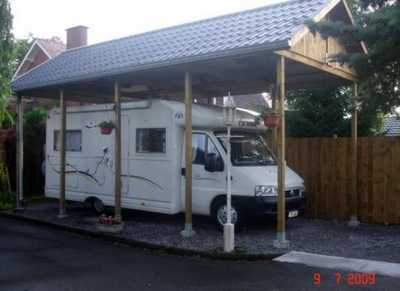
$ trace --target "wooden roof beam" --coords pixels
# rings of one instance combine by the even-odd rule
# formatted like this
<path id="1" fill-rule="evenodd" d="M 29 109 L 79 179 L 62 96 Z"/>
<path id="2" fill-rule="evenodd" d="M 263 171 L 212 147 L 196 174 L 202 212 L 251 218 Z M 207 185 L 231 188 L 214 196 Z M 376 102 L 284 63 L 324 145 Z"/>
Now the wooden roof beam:
<path id="1" fill-rule="evenodd" d="M 301 63 L 328 73 L 349 81 L 357 82 L 358 80 L 357 76 L 353 74 L 332 67 L 326 64 L 317 61 L 310 58 L 291 51 L 285 50 L 281 50 L 279 51 L 275 51 L 276 55 L 283 56 L 294 61 Z"/>

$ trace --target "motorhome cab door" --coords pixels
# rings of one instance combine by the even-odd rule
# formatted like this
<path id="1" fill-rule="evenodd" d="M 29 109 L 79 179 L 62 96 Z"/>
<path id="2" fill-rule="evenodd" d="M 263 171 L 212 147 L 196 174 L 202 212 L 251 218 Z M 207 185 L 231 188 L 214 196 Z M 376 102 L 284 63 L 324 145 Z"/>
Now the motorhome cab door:
<path id="1" fill-rule="evenodd" d="M 192 186 L 192 198 L 193 212 L 199 214 L 209 214 L 210 204 L 213 198 L 218 195 L 224 194 L 226 181 L 225 167 L 222 156 L 220 152 L 221 150 L 206 132 L 193 132 L 192 141 L 192 153 L 193 157 L 192 168 L 192 175 L 193 179 Z M 183 156 L 183 165 L 185 164 L 184 155 Z M 185 183 L 185 178 L 181 180 Z"/>

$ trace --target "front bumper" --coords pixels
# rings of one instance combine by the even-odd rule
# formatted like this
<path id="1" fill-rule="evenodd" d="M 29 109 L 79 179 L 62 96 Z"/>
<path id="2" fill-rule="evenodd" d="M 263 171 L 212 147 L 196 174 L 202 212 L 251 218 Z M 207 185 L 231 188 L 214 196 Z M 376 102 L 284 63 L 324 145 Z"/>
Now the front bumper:
<path id="1" fill-rule="evenodd" d="M 248 215 L 254 215 L 259 216 L 263 215 L 270 216 L 276 216 L 277 212 L 277 197 L 254 197 L 236 196 L 235 199 L 239 204 L 243 211 Z M 286 197 L 286 216 L 291 211 L 297 210 L 301 213 L 305 207 L 305 195 L 303 194 L 302 196 L 290 197 Z"/>

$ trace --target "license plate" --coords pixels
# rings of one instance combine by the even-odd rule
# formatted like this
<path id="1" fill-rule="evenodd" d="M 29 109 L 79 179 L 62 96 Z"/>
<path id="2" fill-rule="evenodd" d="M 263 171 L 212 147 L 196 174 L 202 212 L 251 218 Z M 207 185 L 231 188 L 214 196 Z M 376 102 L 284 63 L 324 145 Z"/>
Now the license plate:
<path id="1" fill-rule="evenodd" d="M 293 210 L 295 211 L 289 211 L 288 216 L 290 218 L 297 217 L 298 215 L 298 210 Z"/>

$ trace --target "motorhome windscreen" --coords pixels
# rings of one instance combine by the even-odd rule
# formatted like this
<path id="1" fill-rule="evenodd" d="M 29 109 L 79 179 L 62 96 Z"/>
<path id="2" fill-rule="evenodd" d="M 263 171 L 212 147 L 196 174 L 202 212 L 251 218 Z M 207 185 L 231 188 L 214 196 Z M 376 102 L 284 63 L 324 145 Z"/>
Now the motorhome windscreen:
<path id="1" fill-rule="evenodd" d="M 272 155 L 261 137 L 255 134 L 244 133 L 237 133 L 233 132 L 231 139 L 231 161 L 234 166 L 255 166 L 276 165 L 275 161 Z M 217 135 L 218 139 L 226 151 L 226 133 L 218 133 Z"/>

